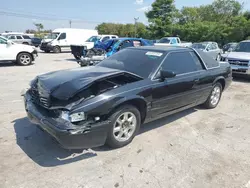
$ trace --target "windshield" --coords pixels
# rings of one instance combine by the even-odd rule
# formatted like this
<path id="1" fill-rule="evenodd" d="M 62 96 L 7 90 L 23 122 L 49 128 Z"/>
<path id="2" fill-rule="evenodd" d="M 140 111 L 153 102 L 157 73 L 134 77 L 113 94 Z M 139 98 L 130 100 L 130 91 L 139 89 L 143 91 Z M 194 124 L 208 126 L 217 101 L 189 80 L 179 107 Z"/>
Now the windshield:
<path id="1" fill-rule="evenodd" d="M 7 43 L 7 39 L 5 37 L 1 36 L 0 39 L 0 44 L 6 44 Z"/>
<path id="2" fill-rule="evenodd" d="M 99 36 L 94 36 L 90 37 L 90 38 L 85 41 L 87 42 L 95 42 L 101 39 L 101 37 Z"/>
<path id="3" fill-rule="evenodd" d="M 234 51 L 237 52 L 250 52 L 250 42 L 243 42 L 239 43 L 235 48 Z"/>
<path id="4" fill-rule="evenodd" d="M 159 40 L 158 43 L 170 43 L 170 39 L 166 38 L 163 38 Z"/>
<path id="5" fill-rule="evenodd" d="M 208 43 L 194 43 L 192 46 L 192 48 L 205 50 L 204 49 L 206 48 L 207 44 Z"/>
<path id="6" fill-rule="evenodd" d="M 53 40 L 57 38 L 60 33 L 51 33 L 49 34 L 43 38 L 47 39 L 53 39 Z"/>
<path id="7" fill-rule="evenodd" d="M 133 73 L 143 78 L 147 78 L 155 71 L 162 61 L 164 57 L 165 56 L 163 51 L 148 50 L 131 48 L 132 49 L 124 49 L 117 53 L 104 60 L 95 66 L 100 66 L 105 67 L 122 70 Z"/>

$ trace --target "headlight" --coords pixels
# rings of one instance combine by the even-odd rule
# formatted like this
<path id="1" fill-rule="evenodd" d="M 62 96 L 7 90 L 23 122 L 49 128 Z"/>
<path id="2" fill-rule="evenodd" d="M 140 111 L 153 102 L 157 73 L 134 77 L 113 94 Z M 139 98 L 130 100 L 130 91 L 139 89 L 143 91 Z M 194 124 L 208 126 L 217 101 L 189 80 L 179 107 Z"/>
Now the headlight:
<path id="1" fill-rule="evenodd" d="M 62 119 L 72 122 L 77 122 L 85 120 L 85 113 L 83 112 L 74 113 L 69 115 L 69 112 L 65 111 L 62 111 L 61 116 Z"/>

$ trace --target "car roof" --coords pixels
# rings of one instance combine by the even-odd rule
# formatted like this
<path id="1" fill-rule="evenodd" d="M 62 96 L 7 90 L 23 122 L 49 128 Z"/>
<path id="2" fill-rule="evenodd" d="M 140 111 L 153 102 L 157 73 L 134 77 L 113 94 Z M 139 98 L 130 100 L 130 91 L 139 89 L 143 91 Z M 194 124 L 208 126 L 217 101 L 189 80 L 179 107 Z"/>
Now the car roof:
<path id="1" fill-rule="evenodd" d="M 172 51 L 193 51 L 193 49 L 188 47 L 172 46 L 166 47 L 168 46 L 141 46 L 139 47 L 128 47 L 131 49 L 149 50 L 154 51 L 171 52 Z"/>

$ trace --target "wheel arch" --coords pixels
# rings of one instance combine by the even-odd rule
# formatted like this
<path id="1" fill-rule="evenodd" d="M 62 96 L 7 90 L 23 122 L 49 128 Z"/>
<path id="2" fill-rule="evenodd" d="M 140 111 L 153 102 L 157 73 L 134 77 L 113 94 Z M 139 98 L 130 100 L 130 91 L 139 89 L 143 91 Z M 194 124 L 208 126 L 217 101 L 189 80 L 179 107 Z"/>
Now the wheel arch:
<path id="1" fill-rule="evenodd" d="M 26 51 L 23 51 L 19 52 L 16 56 L 16 61 L 18 57 L 21 53 L 26 53 L 30 55 L 33 62 L 34 60 L 34 58 L 31 52 Z"/>
<path id="2" fill-rule="evenodd" d="M 141 123 L 143 123 L 145 121 L 147 113 L 147 104 L 146 100 L 142 97 L 138 96 L 132 96 L 134 97 L 124 98 L 123 98 L 115 103 L 112 107 L 110 111 L 107 113 L 110 115 L 117 109 L 122 106 L 125 105 L 131 105 L 137 108 L 140 113 L 141 117 Z"/>
<path id="3" fill-rule="evenodd" d="M 226 83 L 225 78 L 222 76 L 217 77 L 214 81 L 213 84 L 213 85 L 218 82 L 222 85 L 222 92 L 224 90 Z"/>

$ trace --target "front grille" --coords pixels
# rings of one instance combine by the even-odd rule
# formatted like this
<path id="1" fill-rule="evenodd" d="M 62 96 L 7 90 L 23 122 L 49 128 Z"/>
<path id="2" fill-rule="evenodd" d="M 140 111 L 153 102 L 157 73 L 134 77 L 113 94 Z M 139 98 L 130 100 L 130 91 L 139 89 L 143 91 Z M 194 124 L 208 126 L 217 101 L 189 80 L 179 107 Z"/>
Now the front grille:
<path id="1" fill-rule="evenodd" d="M 50 103 L 50 99 L 47 97 L 45 97 L 40 95 L 36 86 L 33 86 L 30 90 L 30 94 L 33 102 L 43 107 L 48 108 L 49 108 L 51 104 Z"/>
<path id="2" fill-rule="evenodd" d="M 231 70 L 234 72 L 241 73 L 246 73 L 248 71 L 246 70 L 236 70 L 238 69 L 234 70 L 235 69 Z"/>
<path id="3" fill-rule="evenodd" d="M 244 66 L 248 67 L 246 66 L 249 66 L 249 61 L 235 60 L 228 60 L 228 62 L 232 65 Z"/>
<path id="4" fill-rule="evenodd" d="M 43 42 L 42 44 L 41 42 L 41 47 L 46 47 L 48 43 L 47 42 Z"/>

